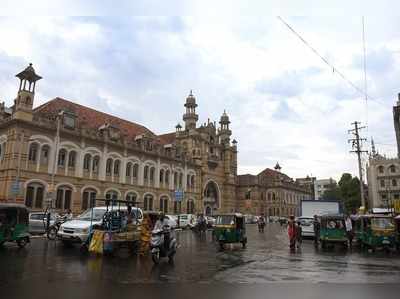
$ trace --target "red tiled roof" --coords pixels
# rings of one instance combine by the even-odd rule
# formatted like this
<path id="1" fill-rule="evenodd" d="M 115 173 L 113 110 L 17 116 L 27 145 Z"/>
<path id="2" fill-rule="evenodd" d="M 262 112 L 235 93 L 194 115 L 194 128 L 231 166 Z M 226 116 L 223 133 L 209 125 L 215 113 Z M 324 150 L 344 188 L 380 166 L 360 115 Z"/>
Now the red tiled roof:
<path id="1" fill-rule="evenodd" d="M 171 144 L 175 142 L 176 138 L 176 134 L 174 131 L 173 133 L 170 133 L 159 135 L 158 134 L 158 138 L 162 144 Z"/>
<path id="2" fill-rule="evenodd" d="M 276 178 L 277 177 L 282 178 L 286 180 L 293 180 L 290 177 L 285 174 L 269 168 L 266 168 L 266 169 L 259 173 L 258 176 L 262 176 L 261 175 L 272 178 Z"/>
<path id="3" fill-rule="evenodd" d="M 76 114 L 78 123 L 86 128 L 97 129 L 106 123 L 108 123 L 120 129 L 122 134 L 129 138 L 133 138 L 138 135 L 145 133 L 155 137 L 154 133 L 145 127 L 136 123 L 125 120 L 90 108 L 58 97 L 34 109 L 34 114 L 46 114 L 55 115 L 61 110 L 73 111 Z"/>

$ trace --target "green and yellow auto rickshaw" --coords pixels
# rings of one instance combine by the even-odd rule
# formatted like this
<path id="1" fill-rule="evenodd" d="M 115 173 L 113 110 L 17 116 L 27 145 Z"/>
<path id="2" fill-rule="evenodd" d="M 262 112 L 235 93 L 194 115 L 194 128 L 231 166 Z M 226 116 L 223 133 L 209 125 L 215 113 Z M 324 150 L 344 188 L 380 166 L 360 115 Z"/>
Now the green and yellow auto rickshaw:
<path id="1" fill-rule="evenodd" d="M 395 227 L 393 219 L 391 216 L 383 215 L 360 215 L 356 221 L 356 238 L 358 243 L 360 244 L 361 248 L 371 249 L 374 251 L 379 248 L 382 248 L 388 250 L 394 248 L 396 244 L 396 238 Z"/>
<path id="2" fill-rule="evenodd" d="M 26 244 L 30 242 L 29 227 L 28 215 L 29 215 L 27 208 L 23 205 L 17 204 L 0 203 L 0 246 L 6 242 L 16 242 L 20 248 L 24 248 Z"/>
<path id="3" fill-rule="evenodd" d="M 216 216 L 215 226 L 213 233 L 215 239 L 218 243 L 221 250 L 223 249 L 225 244 L 234 243 L 241 243 L 243 248 L 245 248 L 247 243 L 246 229 L 245 218 L 242 214 L 238 213 L 233 213 L 231 214 L 225 214 Z"/>
<path id="4" fill-rule="evenodd" d="M 320 216 L 320 221 L 321 225 L 320 230 L 320 239 L 321 247 L 324 249 L 328 247 L 328 245 L 342 244 L 345 247 L 347 247 L 348 238 L 347 236 L 344 216 L 339 214 L 337 215 L 324 215 Z"/>

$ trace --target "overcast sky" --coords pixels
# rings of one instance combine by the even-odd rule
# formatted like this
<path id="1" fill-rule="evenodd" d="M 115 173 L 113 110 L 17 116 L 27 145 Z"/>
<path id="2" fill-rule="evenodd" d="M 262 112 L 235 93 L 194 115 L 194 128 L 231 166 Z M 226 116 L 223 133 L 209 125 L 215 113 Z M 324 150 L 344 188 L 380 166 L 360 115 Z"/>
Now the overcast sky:
<path id="1" fill-rule="evenodd" d="M 174 131 L 175 124 L 182 121 L 184 99 L 192 88 L 198 104 L 199 124 L 209 119 L 218 121 L 225 108 L 230 117 L 233 135 L 238 141 L 239 158 L 239 173 L 257 173 L 279 161 L 284 172 L 293 177 L 312 175 L 321 178 L 330 177 L 337 178 L 344 172 L 357 173 L 356 156 L 349 153 L 350 148 L 347 131 L 355 119 L 369 126 L 363 133 L 366 138 L 374 137 L 380 152 L 394 157 L 396 151 L 392 115 L 392 107 L 400 91 L 399 80 L 400 38 L 399 19 L 394 17 L 365 17 L 368 93 L 374 100 L 368 101 L 368 109 L 362 94 L 356 91 L 326 65 L 275 17 L 232 17 L 221 15 L 186 17 L 94 17 L 82 18 L 0 18 L 0 100 L 11 106 L 19 84 L 14 76 L 31 62 L 43 79 L 37 83 L 36 106 L 58 96 L 141 124 L 158 134 Z M 284 17 L 303 37 L 331 63 L 357 85 L 363 88 L 362 17 Z"/>

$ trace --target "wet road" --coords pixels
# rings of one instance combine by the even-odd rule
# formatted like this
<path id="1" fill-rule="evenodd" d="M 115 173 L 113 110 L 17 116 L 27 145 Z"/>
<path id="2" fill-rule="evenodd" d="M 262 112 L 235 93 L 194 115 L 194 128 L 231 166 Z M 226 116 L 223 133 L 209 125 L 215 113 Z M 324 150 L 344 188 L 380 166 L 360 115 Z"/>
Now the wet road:
<path id="1" fill-rule="evenodd" d="M 230 282 L 258 283 L 273 282 L 312 282 L 357 283 L 400 283 L 400 256 L 395 254 L 389 255 L 382 253 L 353 252 L 337 249 L 326 252 L 316 251 L 311 240 L 305 240 L 300 251 L 290 254 L 285 230 L 277 224 L 268 224 L 264 234 L 260 234 L 254 225 L 248 225 L 248 248 L 242 249 L 240 245 L 230 246 L 220 253 L 211 239 L 211 231 L 206 237 L 200 238 L 190 231 L 183 231 L 178 233 L 180 247 L 173 265 L 165 261 L 154 267 L 150 257 L 110 257 L 82 256 L 77 248 L 64 248 L 61 243 L 39 238 L 33 239 L 31 244 L 21 250 L 12 244 L 0 249 L 0 287 L 5 287 L 9 283 L 25 285 L 26 283 L 39 285 L 54 282 L 104 283 L 113 282 L 122 284 L 164 282 Z"/>

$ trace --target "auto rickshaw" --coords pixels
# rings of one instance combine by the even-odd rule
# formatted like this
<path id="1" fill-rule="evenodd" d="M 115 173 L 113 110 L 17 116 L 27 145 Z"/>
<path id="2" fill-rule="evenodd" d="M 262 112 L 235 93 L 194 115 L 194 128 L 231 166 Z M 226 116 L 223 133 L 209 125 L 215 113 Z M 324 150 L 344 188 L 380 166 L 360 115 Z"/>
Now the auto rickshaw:
<path id="1" fill-rule="evenodd" d="M 221 215 L 216 216 L 216 220 L 213 235 L 215 239 L 218 243 L 221 250 L 223 249 L 225 244 L 234 243 L 241 243 L 243 248 L 245 248 L 247 243 L 246 231 L 245 218 L 242 214 L 238 213 L 231 214 L 227 214 Z"/>
<path id="2" fill-rule="evenodd" d="M 388 250 L 395 247 L 396 237 L 394 222 L 392 216 L 382 215 L 360 215 L 356 221 L 356 238 L 358 243 L 360 244 L 361 248 L 371 249 L 374 251 L 378 248 L 382 248 Z"/>
<path id="3" fill-rule="evenodd" d="M 397 251 L 400 251 L 400 215 L 397 215 L 394 219 L 395 224 L 396 240 L 396 247 Z"/>
<path id="4" fill-rule="evenodd" d="M 29 231 L 28 211 L 25 205 L 17 204 L 0 203 L 0 246 L 6 242 L 16 242 L 20 248 L 26 247 L 26 244 L 30 242 Z"/>
<path id="5" fill-rule="evenodd" d="M 337 214 L 339 215 L 324 215 L 320 216 L 320 224 L 321 222 L 320 230 L 319 239 L 320 237 L 321 246 L 324 250 L 328 245 L 337 244 L 341 244 L 345 247 L 347 247 L 347 242 L 348 240 L 346 231 L 345 220 L 343 215 Z"/>

